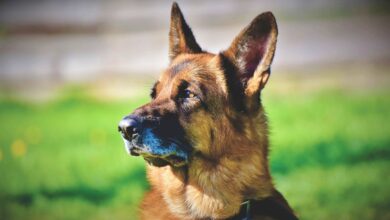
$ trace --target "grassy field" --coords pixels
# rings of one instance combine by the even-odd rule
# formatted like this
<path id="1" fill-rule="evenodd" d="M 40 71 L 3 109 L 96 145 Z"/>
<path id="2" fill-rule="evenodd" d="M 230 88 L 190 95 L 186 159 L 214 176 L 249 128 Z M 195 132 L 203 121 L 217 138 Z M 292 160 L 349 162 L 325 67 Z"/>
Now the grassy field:
<path id="1" fill-rule="evenodd" d="M 146 97 L 124 101 L 99 101 L 83 95 L 65 92 L 63 96 L 47 103 L 36 104 L 5 98 L 0 98 L 0 219 L 136 219 L 137 205 L 148 186 L 145 177 L 144 163 L 142 159 L 130 157 L 125 153 L 122 141 L 116 129 L 119 119 L 137 106 L 147 101 Z M 276 185 L 283 192 L 302 219 L 390 219 L 390 177 L 389 172 L 390 160 L 390 103 L 388 90 L 364 92 L 326 90 L 308 93 L 274 94 L 265 93 L 264 101 L 271 125 L 271 165 Z"/>

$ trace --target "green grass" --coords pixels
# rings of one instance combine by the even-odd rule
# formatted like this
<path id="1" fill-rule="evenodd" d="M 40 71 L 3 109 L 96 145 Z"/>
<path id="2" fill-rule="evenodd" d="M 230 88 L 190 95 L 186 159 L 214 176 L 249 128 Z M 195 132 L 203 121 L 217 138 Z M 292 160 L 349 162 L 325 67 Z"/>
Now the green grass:
<path id="1" fill-rule="evenodd" d="M 0 98 L 0 219 L 133 219 L 137 212 L 137 205 L 148 187 L 145 177 L 144 163 L 142 159 L 130 157 L 125 153 L 122 141 L 116 130 L 118 121 L 137 106 L 147 101 L 146 97 L 118 102 L 98 101 L 76 93 L 66 92 L 64 96 L 51 102 L 43 104 L 34 104 L 12 99 Z M 359 93 L 336 91 L 323 91 L 312 93 L 273 94 L 267 93 L 263 98 L 270 121 L 271 133 L 271 166 L 277 187 L 283 192 L 302 219 L 390 219 L 390 193 L 388 169 L 390 164 L 390 102 L 387 91 Z"/>

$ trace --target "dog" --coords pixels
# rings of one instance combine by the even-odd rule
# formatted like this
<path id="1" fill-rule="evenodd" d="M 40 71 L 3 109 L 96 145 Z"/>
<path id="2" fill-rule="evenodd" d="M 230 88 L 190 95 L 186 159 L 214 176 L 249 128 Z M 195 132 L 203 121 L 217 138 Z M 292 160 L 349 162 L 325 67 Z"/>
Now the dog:
<path id="1" fill-rule="evenodd" d="M 168 220 L 191 219 L 298 219 L 282 195 L 274 187 L 270 173 L 268 162 L 268 133 L 267 122 L 260 96 L 269 78 L 276 45 L 278 32 L 276 20 L 271 12 L 266 12 L 259 15 L 234 39 L 229 48 L 217 54 L 206 52 L 199 46 L 177 3 L 172 4 L 169 37 L 169 66 L 162 74 L 152 89 L 150 102 L 138 108 L 131 114 L 123 118 L 119 124 L 119 130 L 125 143 L 126 150 L 133 156 L 142 156 L 148 163 L 146 172 L 152 188 L 146 195 L 141 204 L 140 219 L 161 219 Z"/>

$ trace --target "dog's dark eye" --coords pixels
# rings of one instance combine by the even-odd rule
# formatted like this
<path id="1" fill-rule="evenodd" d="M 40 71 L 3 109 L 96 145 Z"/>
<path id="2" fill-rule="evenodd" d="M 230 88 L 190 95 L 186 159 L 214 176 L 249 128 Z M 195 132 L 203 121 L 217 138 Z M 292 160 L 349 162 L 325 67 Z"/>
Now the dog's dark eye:
<path id="1" fill-rule="evenodd" d="M 183 98 L 195 98 L 196 96 L 194 93 L 187 89 L 185 90 L 184 91 Z"/>

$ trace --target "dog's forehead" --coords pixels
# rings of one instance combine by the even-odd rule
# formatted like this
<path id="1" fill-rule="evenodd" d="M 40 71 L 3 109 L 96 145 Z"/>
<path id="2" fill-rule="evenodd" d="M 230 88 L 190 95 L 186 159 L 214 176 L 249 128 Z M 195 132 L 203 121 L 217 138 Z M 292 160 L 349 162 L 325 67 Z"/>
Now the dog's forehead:
<path id="1" fill-rule="evenodd" d="M 210 65 L 212 65 L 212 61 L 215 56 L 212 54 L 205 53 L 203 54 L 188 54 L 179 56 L 174 60 L 172 62 L 168 68 L 161 74 L 159 82 L 166 82 L 170 81 L 176 77 L 186 77 L 191 76 L 193 77 L 210 74 Z"/>
<path id="2" fill-rule="evenodd" d="M 183 59 L 185 60 L 180 60 L 180 61 L 175 63 L 168 68 L 168 71 L 171 76 L 172 77 L 183 71 L 192 67 L 195 67 L 196 64 L 195 64 L 193 59 Z"/>

